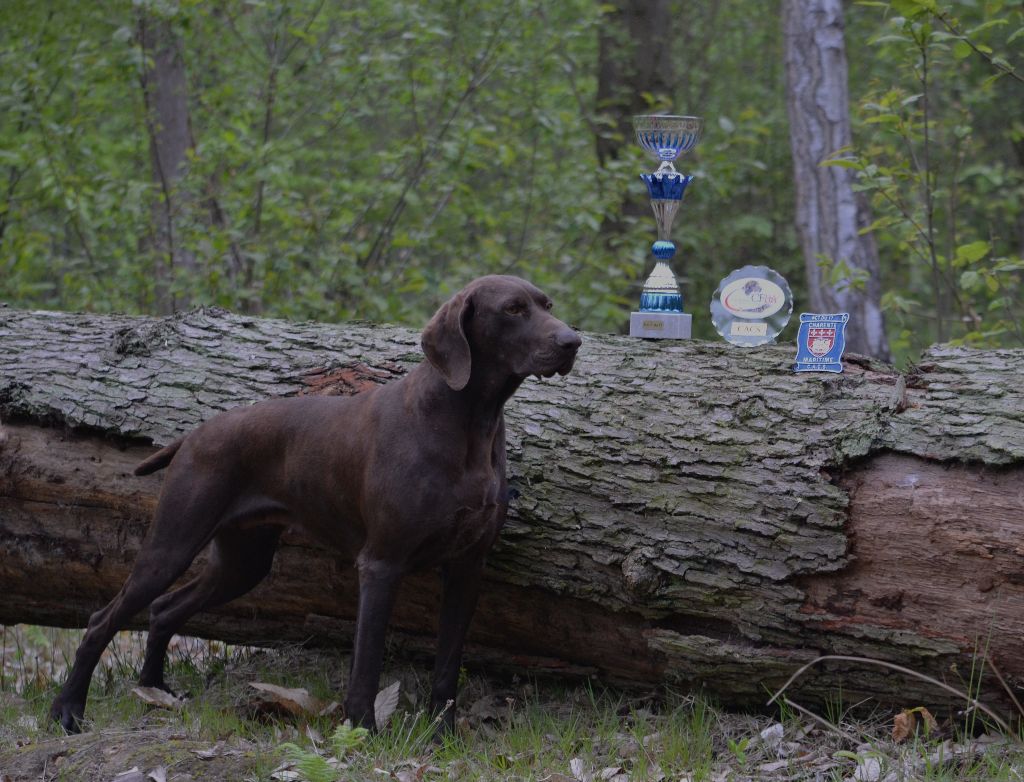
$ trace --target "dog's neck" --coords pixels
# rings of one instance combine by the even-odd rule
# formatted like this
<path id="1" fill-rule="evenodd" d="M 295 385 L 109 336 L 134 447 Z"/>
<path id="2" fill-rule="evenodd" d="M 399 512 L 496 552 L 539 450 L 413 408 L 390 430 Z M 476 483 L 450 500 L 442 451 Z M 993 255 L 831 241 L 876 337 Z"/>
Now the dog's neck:
<path id="1" fill-rule="evenodd" d="M 492 436 L 503 422 L 503 406 L 521 385 L 522 378 L 506 375 L 499 377 L 479 371 L 472 372 L 468 383 L 462 390 L 455 390 L 449 387 L 442 374 L 427 361 L 423 361 L 411 374 L 409 380 L 422 388 L 424 401 L 436 410 L 441 411 L 460 419 L 467 430 Z"/>

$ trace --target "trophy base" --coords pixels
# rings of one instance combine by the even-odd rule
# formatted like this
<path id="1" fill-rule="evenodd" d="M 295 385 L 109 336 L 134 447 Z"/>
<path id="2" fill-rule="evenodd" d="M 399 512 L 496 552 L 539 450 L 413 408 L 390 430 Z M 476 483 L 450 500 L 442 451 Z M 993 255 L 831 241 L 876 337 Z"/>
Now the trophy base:
<path id="1" fill-rule="evenodd" d="M 647 312 L 631 312 L 629 336 L 652 339 L 691 339 L 692 315 L 683 313 Z"/>

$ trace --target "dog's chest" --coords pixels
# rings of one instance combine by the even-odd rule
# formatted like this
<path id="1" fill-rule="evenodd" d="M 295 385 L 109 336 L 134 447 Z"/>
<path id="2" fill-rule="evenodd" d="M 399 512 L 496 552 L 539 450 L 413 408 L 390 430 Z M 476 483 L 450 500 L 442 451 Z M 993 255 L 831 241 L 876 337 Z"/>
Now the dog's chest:
<path id="1" fill-rule="evenodd" d="M 481 556 L 494 544 L 505 517 L 504 481 L 502 476 L 492 472 L 485 482 L 479 479 L 463 481 L 452 486 L 433 522 L 428 527 L 427 533 L 420 541 L 415 557 L 419 565 L 428 566 L 440 562 L 456 560 L 470 555 Z"/>
<path id="2" fill-rule="evenodd" d="M 477 507 L 458 507 L 452 516 L 446 531 L 446 540 L 441 543 L 447 559 L 457 559 L 472 552 L 478 552 L 482 554 L 493 545 L 503 521 L 505 509 L 502 504 L 495 503 Z"/>

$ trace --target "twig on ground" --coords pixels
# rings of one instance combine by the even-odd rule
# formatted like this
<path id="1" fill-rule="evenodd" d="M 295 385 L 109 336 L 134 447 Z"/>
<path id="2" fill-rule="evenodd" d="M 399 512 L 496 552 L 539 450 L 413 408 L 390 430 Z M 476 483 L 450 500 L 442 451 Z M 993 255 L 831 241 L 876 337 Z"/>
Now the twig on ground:
<path id="1" fill-rule="evenodd" d="M 786 706 L 790 707 L 825 727 L 826 729 L 835 733 L 851 743 L 856 744 L 860 741 L 858 738 L 848 733 L 830 721 L 801 706 L 788 698 L 783 698 L 782 701 Z"/>
<path id="2" fill-rule="evenodd" d="M 1022 718 L 1024 718 L 1024 709 L 1012 689 L 1008 684 L 995 664 L 990 655 L 986 652 L 984 656 L 985 661 L 994 674 L 1001 685 L 1007 693 Z"/>
<path id="3" fill-rule="evenodd" d="M 1008 723 L 997 715 L 993 710 L 968 694 L 930 676 L 894 663 L 870 658 L 842 655 L 823 655 L 807 663 L 795 672 L 779 690 L 768 700 L 766 705 L 770 705 L 778 699 L 790 686 L 797 679 L 808 669 L 821 662 L 831 660 L 872 664 L 903 673 L 907 675 L 930 683 L 939 688 L 964 699 L 967 703 L 988 715 L 1007 735 L 1013 735 Z"/>

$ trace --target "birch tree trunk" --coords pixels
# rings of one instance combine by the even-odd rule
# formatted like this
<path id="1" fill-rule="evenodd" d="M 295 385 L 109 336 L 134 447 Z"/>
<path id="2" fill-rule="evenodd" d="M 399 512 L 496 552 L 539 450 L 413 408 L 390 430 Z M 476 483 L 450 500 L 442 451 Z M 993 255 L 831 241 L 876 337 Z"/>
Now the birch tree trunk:
<path id="1" fill-rule="evenodd" d="M 854 176 L 848 168 L 820 165 L 829 156 L 852 143 L 842 9 L 841 0 L 782 0 L 789 124 L 796 188 L 796 224 L 804 256 L 812 308 L 818 312 L 848 312 L 851 316 L 847 329 L 847 341 L 851 350 L 883 360 L 891 360 L 881 307 L 881 284 L 878 252 L 873 233 L 860 234 L 860 230 L 872 223 L 866 198 L 853 190 Z M 820 268 L 822 259 L 835 267 L 845 264 L 849 271 L 835 285 Z M 850 287 L 857 275 L 863 276 L 863 289 Z"/>
<path id="2" fill-rule="evenodd" d="M 793 346 L 741 351 L 723 343 L 650 341 L 587 334 L 576 368 L 567 378 L 526 382 L 507 406 L 509 477 L 519 492 L 497 549 L 492 551 L 467 658 L 495 667 L 597 675 L 605 681 L 702 687 L 727 704 L 758 705 L 801 664 L 825 652 L 889 660 L 966 687 L 973 665 L 987 656 L 1018 691 L 1024 681 L 1024 408 L 1024 351 L 934 348 L 906 375 L 854 356 L 843 375 L 792 374 Z M 208 309 L 165 319 L 0 311 L 0 603 L 0 621 L 80 625 L 118 590 L 144 537 L 162 474 L 136 478 L 130 471 L 141 459 L 218 411 L 268 397 L 310 393 L 349 393 L 400 375 L 421 358 L 417 331 L 360 324 L 332 326 L 253 319 Z M 307 539 L 289 535 L 266 582 L 244 598 L 193 619 L 192 633 L 251 643 L 349 643 L 357 588 L 351 567 Z M 935 705 L 949 698 L 914 680 L 864 664 L 834 662 L 805 676 L 794 698 L 812 704 L 841 691 L 844 698 Z M 434 573 L 409 577 L 395 609 L 393 647 L 417 654 L 432 650 L 438 591 Z M 981 693 L 999 705 L 1007 696 L 986 674 Z"/>

